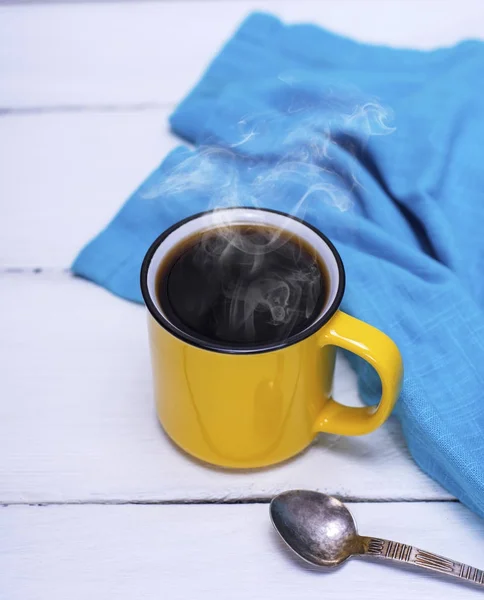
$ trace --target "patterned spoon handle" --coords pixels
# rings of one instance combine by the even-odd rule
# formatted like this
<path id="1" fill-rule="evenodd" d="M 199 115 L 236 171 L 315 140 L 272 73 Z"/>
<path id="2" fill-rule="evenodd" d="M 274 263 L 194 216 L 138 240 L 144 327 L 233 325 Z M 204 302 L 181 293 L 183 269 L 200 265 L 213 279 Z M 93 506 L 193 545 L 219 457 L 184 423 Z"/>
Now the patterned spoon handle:
<path id="1" fill-rule="evenodd" d="M 417 548 L 409 545 L 373 537 L 361 536 L 363 547 L 362 555 L 391 560 L 416 566 L 429 570 L 456 577 L 480 586 L 484 587 L 484 571 Z"/>

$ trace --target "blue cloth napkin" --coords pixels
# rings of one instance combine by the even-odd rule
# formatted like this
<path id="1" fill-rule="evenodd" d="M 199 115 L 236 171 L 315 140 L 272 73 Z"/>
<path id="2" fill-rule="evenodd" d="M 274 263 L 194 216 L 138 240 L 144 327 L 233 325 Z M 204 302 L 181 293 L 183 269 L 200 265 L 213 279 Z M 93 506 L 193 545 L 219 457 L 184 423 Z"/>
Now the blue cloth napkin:
<path id="1" fill-rule="evenodd" d="M 144 253 L 157 235 L 180 218 L 215 206 L 252 205 L 275 208 L 299 215 L 327 234 L 341 253 L 347 271 L 347 286 L 342 309 L 388 333 L 400 347 L 405 363 L 405 381 L 396 409 L 411 453 L 420 467 L 473 510 L 484 516 L 484 101 L 479 88 L 484 76 L 484 44 L 469 40 L 454 47 L 425 52 L 359 44 L 310 25 L 287 26 L 268 14 L 253 14 L 247 19 L 214 60 L 204 77 L 170 117 L 173 130 L 196 146 L 193 150 L 183 147 L 174 150 L 129 199 L 109 225 L 83 249 L 73 265 L 73 271 L 132 301 L 141 302 L 138 273 Z M 351 356 L 363 399 L 371 405 L 379 400 L 380 385 L 373 368 Z"/>

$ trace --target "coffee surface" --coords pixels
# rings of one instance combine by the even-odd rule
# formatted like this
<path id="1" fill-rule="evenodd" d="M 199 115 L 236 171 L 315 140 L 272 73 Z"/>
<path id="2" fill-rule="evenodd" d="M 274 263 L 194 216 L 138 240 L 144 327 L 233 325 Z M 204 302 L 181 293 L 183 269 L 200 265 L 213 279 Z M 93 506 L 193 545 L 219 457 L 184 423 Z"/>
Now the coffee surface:
<path id="1" fill-rule="evenodd" d="M 279 229 L 264 226 L 231 225 L 199 233 L 179 243 L 170 253 L 160 266 L 156 281 L 157 295 L 164 312 L 176 326 L 192 335 L 236 348 L 269 344 L 283 340 L 301 331 L 311 324 L 322 310 L 327 294 L 327 275 L 314 252 L 304 241 Z"/>

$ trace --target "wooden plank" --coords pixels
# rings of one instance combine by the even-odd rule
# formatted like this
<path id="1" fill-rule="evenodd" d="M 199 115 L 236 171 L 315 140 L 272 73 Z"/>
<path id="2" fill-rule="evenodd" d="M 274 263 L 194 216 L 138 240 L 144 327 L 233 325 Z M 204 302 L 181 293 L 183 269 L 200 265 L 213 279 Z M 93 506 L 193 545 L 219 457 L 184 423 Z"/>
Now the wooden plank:
<path id="1" fill-rule="evenodd" d="M 350 0 L 315 2 L 309 0 L 269 2 L 248 0 L 233 2 L 198 2 L 148 2 L 18 6 L 0 6 L 0 76 L 1 82 L 0 105 L 4 107 L 155 102 L 176 102 L 193 86 L 212 57 L 248 13 L 253 10 L 272 11 L 288 21 L 309 21 L 320 24 L 336 32 L 369 42 L 425 48 L 451 44 L 465 37 L 482 37 L 484 33 L 484 4 L 470 0 L 439 2 L 438 9 L 433 1 L 408 2 L 401 0 L 391 2 Z"/>
<path id="2" fill-rule="evenodd" d="M 17 267 L 68 267 L 83 245 L 106 225 L 130 194 L 178 142 L 168 131 L 167 122 L 168 110 L 158 110 L 127 112 L 119 111 L 99 113 L 20 115 L 0 119 L 0 197 L 2 201 L 2 217 L 0 221 L 0 266 Z"/>
<path id="3" fill-rule="evenodd" d="M 351 560 L 339 570 L 328 572 L 317 570 L 293 557 L 271 528 L 267 505 L 132 506 L 64 506 L 0 508 L 0 525 L 4 551 L 0 553 L 0 564 L 2 597 L 11 600 L 61 600 L 159 598 L 173 600 L 226 598 L 241 600 L 260 598 L 334 600 L 353 598 L 380 600 L 436 599 L 461 600 L 479 598 L 479 590 L 446 579 L 379 563 L 360 560 Z M 458 503 L 436 504 L 354 504 L 350 506 L 363 532 L 404 542 L 483 568 L 482 542 L 484 534 L 484 523 Z"/>
<path id="4" fill-rule="evenodd" d="M 282 466 L 244 473 L 218 470 L 204 466 L 184 455 L 169 442 L 158 425 L 152 402 L 148 351 L 144 309 L 117 298 L 91 284 L 68 275 L 44 272 L 37 275 L 7 274 L 0 275 L 0 362 L 2 366 L 0 381 L 0 398 L 7 400 L 0 403 L 0 502 L 212 500 L 268 497 L 281 490 L 293 487 L 313 487 L 348 498 L 443 499 L 451 496 L 420 471 L 409 457 L 396 420 L 368 436 L 356 438 L 323 436 L 304 454 Z M 355 403 L 357 398 L 354 374 L 344 362 L 339 362 L 335 396 L 344 403 Z"/>

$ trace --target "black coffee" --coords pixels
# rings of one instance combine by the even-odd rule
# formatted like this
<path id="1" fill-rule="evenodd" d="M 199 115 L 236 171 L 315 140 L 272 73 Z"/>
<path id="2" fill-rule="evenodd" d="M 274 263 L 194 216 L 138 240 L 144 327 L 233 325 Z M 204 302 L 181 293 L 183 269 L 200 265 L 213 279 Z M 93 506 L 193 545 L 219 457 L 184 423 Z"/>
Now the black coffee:
<path id="1" fill-rule="evenodd" d="M 179 328 L 197 337 L 235 348 L 268 344 L 282 340 L 301 331 L 312 323 L 323 307 L 328 287 L 326 271 L 313 251 L 305 242 L 286 232 L 267 226 L 230 225 L 199 233 L 177 245 L 160 266 L 156 283 L 158 299 L 169 319 Z"/>

